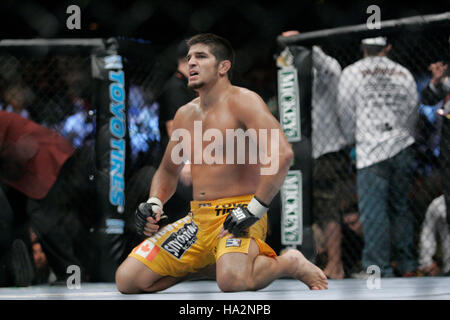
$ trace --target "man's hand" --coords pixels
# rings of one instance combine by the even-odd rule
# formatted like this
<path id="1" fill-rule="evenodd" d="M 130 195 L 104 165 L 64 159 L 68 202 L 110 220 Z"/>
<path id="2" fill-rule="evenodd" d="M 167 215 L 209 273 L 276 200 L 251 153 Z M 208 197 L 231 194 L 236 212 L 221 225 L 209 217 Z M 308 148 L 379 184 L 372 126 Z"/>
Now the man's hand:
<path id="1" fill-rule="evenodd" d="M 267 211 L 269 206 L 259 200 L 255 195 L 251 200 L 246 207 L 239 206 L 231 211 L 227 217 L 225 221 L 222 229 L 219 234 L 219 238 L 224 237 L 228 232 L 238 237 L 245 235 L 247 229 L 265 215 Z"/>
<path id="2" fill-rule="evenodd" d="M 225 230 L 237 237 L 245 235 L 245 230 L 247 229 L 257 221 L 260 219 L 253 214 L 246 208 L 242 207 L 238 207 L 233 209 L 227 217 L 225 221 L 223 226 L 223 230 L 219 236 L 220 237 L 226 234 Z"/>
<path id="3" fill-rule="evenodd" d="M 282 32 L 282 36 L 284 37 L 288 37 L 296 35 L 300 34 L 299 33 L 299 31 L 297 30 L 290 30 Z"/>
<path id="4" fill-rule="evenodd" d="M 151 236 L 158 231 L 160 226 L 161 222 L 167 219 L 167 215 L 163 215 L 162 204 L 158 199 L 151 198 L 145 203 L 141 203 L 138 207 L 135 213 L 135 224 L 137 233 L 142 236 Z"/>

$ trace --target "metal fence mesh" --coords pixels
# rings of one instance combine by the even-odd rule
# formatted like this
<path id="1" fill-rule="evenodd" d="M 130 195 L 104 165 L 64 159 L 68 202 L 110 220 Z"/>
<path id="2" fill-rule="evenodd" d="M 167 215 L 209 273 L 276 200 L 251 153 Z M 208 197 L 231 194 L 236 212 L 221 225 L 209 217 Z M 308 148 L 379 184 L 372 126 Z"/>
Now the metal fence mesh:
<path id="1" fill-rule="evenodd" d="M 70 237 L 73 244 L 74 255 L 80 260 L 79 264 L 83 271 L 83 279 L 95 281 L 103 277 L 97 273 L 96 259 L 101 251 L 107 249 L 95 244 L 95 232 L 103 213 L 98 211 L 97 202 L 96 180 L 99 173 L 96 162 L 96 131 L 98 107 L 95 103 L 95 86 L 92 74 L 92 63 L 90 53 L 83 50 L 78 54 L 59 52 L 65 49 L 54 50 L 44 54 L 27 49 L 18 50 L 13 47 L 0 50 L 0 110 L 16 113 L 42 126 L 53 130 L 69 141 L 76 150 L 69 166 L 67 179 L 60 182 L 62 192 L 58 204 L 62 217 L 58 224 Z M 166 69 L 156 71 L 152 54 L 148 57 L 140 59 L 136 54 L 123 57 L 126 83 L 126 96 L 128 128 L 127 167 L 126 171 L 127 197 L 126 209 L 123 218 L 126 222 L 123 242 L 126 247 L 124 252 L 128 253 L 138 240 L 135 236 L 132 213 L 138 203 L 147 197 L 151 178 L 160 158 L 159 109 L 156 96 L 171 72 Z M 26 196 L 6 183 L 0 184 L 13 210 L 15 232 L 26 234 L 24 238 L 30 238 L 28 230 L 30 216 L 29 201 Z M 44 282 L 48 279 L 34 279 Z"/>
<path id="2" fill-rule="evenodd" d="M 353 71 L 350 66 L 362 59 L 361 37 L 356 34 L 345 37 L 323 39 L 312 46 L 312 152 L 313 164 L 312 181 L 314 242 L 316 250 L 316 262 L 332 277 L 349 276 L 365 267 L 363 252 L 370 247 L 368 243 L 381 243 L 387 234 L 389 244 L 381 249 L 376 246 L 373 260 L 367 260 L 387 271 L 391 265 L 394 273 L 400 275 L 421 267 L 421 274 L 431 275 L 450 271 L 449 236 L 445 221 L 445 202 L 442 196 L 447 175 L 444 171 L 450 160 L 442 141 L 442 131 L 449 122 L 437 112 L 448 103 L 445 96 L 436 101 L 424 99 L 423 94 L 431 79 L 430 65 L 438 61 L 449 62 L 449 27 L 424 28 L 417 26 L 409 30 L 404 29 L 388 34 L 387 39 L 393 48 L 386 54 L 393 66 L 375 57 L 367 58 L 377 62 Z M 58 53 L 34 55 L 1 50 L 0 55 L 0 109 L 19 114 L 59 133 L 71 142 L 76 149 L 77 162 L 73 167 L 72 180 L 62 187 L 67 196 L 62 202 L 67 214 L 66 228 L 76 243 L 75 249 L 86 268 L 93 268 L 97 248 L 87 248 L 99 215 L 95 207 L 95 147 L 97 106 L 93 103 L 94 87 L 91 72 L 91 59 L 89 55 L 63 54 Z M 126 73 L 129 147 L 127 178 L 127 200 L 125 216 L 127 220 L 128 251 L 135 243 L 131 214 L 138 203 L 146 198 L 150 180 L 161 155 L 157 96 L 167 77 L 153 62 L 129 57 L 124 59 Z M 6 185 L 2 185 L 18 216 L 23 216 L 18 223 L 26 219 L 26 199 Z M 402 267 L 405 250 L 415 268 Z M 374 149 L 360 147 L 365 138 L 375 142 Z M 398 178 L 392 176 L 394 166 L 406 166 Z M 402 73 L 401 80 L 392 80 L 392 74 Z M 349 70 L 347 82 L 341 80 L 345 70 Z M 382 257 L 386 255 L 388 263 L 383 266 Z M 401 151 L 409 149 L 411 154 L 405 156 Z M 375 180 L 381 172 L 385 179 Z M 73 228 L 76 219 L 81 227 Z M 399 155 L 405 158 L 391 162 Z M 409 73 L 412 81 L 405 81 Z M 434 262 L 437 268 L 429 268 Z M 395 214 L 399 209 L 404 214 Z M 364 159 L 373 161 L 360 163 Z"/>
<path id="3" fill-rule="evenodd" d="M 442 184 L 446 178 L 442 171 L 448 163 L 447 148 L 441 141 L 443 123 L 448 120 L 439 114 L 447 101 L 449 92 L 432 101 L 423 94 L 432 77 L 430 65 L 439 61 L 446 65 L 450 59 L 448 25 L 423 26 L 418 24 L 405 28 L 399 28 L 387 34 L 381 29 L 378 35 L 374 31 L 370 37 L 374 41 L 388 40 L 386 44 L 377 42 L 362 45 L 363 36 L 355 32 L 338 36 L 325 36 L 306 45 L 312 52 L 312 156 L 314 160 L 313 173 L 313 229 L 318 263 L 330 277 L 350 276 L 366 269 L 370 265 L 378 265 L 383 275 L 429 275 L 444 274 L 450 272 L 450 240 L 445 219 L 446 212 Z M 299 40 L 294 46 L 304 44 Z M 448 70 L 442 79 L 449 75 Z"/>

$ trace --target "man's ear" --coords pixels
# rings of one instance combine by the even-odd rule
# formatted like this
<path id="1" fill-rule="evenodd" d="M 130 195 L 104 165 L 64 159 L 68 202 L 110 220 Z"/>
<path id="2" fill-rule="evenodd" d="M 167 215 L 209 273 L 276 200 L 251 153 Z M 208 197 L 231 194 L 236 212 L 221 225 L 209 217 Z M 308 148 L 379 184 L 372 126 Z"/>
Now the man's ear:
<path id="1" fill-rule="evenodd" d="M 393 45 L 389 44 L 383 49 L 385 53 L 386 56 L 391 50 L 392 48 L 392 46 Z"/>
<path id="2" fill-rule="evenodd" d="M 220 75 L 223 76 L 228 73 L 228 72 L 231 68 L 231 61 L 227 60 L 224 60 L 219 63 L 219 67 L 218 70 Z"/>

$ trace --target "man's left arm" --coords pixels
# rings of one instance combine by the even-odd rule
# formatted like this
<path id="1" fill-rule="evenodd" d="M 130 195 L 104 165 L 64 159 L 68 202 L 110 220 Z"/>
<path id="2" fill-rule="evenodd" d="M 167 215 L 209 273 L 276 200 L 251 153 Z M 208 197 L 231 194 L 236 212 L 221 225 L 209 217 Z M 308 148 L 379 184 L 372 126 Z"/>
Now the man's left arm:
<path id="1" fill-rule="evenodd" d="M 235 235 L 240 233 L 261 218 L 267 211 L 272 200 L 278 192 L 288 172 L 294 154 L 291 146 L 285 136 L 277 119 L 272 115 L 264 101 L 255 92 L 247 91 L 239 95 L 231 105 L 232 111 L 244 125 L 247 130 L 252 129 L 256 131 L 258 138 L 261 137 L 260 132 L 267 132 L 267 137 L 266 142 L 258 139 L 257 145 L 260 163 L 260 170 L 261 176 L 254 197 L 250 202 L 246 208 L 239 208 L 233 211 L 227 218 L 224 224 L 224 228 Z"/>
<path id="2" fill-rule="evenodd" d="M 290 144 L 286 138 L 279 122 L 271 113 L 263 100 L 258 95 L 254 94 L 248 96 L 237 106 L 238 110 L 239 120 L 243 122 L 247 129 L 251 128 L 256 130 L 257 134 L 261 130 L 267 130 L 267 142 L 259 140 L 258 145 L 259 152 L 266 156 L 262 164 L 261 162 L 261 177 L 255 195 L 258 199 L 267 204 L 269 204 L 278 192 L 289 170 L 294 153 Z"/>

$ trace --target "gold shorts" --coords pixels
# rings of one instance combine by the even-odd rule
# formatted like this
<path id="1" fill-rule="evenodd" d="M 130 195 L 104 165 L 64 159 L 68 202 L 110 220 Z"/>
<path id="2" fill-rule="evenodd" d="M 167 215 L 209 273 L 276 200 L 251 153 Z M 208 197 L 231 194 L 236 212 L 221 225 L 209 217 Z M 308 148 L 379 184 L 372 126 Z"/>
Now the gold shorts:
<path id="1" fill-rule="evenodd" d="M 254 195 L 248 195 L 205 201 L 191 201 L 191 210 L 186 217 L 164 227 L 151 237 L 146 239 L 132 250 L 129 256 L 137 259 L 155 272 L 163 276 L 169 276 L 180 277 L 197 271 L 216 262 L 223 254 L 235 252 L 248 254 L 251 239 L 255 240 L 259 248 L 259 254 L 271 257 L 276 257 L 274 250 L 264 242 L 267 234 L 267 212 L 262 218 L 249 228 L 247 236 L 236 238 L 229 234 L 219 239 L 218 235 L 229 212 L 239 205 L 246 206 Z"/>

